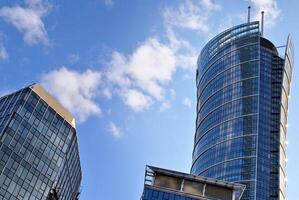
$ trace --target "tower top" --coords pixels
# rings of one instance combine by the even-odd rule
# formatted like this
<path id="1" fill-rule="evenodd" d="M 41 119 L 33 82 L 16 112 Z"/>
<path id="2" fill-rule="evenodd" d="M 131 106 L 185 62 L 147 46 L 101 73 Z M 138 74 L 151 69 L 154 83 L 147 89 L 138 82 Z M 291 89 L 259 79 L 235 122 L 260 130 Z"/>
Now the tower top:
<path id="1" fill-rule="evenodd" d="M 250 14 L 251 10 L 251 6 L 248 6 L 248 15 L 247 22 L 250 23 L 250 16 L 251 12 Z"/>
<path id="2" fill-rule="evenodd" d="M 30 89 L 34 92 L 42 99 L 51 107 L 62 117 L 72 126 L 75 128 L 75 120 L 72 114 L 64 107 L 51 95 L 39 84 L 37 83 L 30 86 Z"/>
<path id="3" fill-rule="evenodd" d="M 261 11 L 261 35 L 263 38 L 264 32 L 264 11 Z"/>

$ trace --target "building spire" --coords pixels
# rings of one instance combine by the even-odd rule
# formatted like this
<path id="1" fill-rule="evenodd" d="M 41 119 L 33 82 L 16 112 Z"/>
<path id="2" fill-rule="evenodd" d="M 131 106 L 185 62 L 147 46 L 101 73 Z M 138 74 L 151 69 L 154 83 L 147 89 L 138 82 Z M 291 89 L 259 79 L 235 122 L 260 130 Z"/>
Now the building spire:
<path id="1" fill-rule="evenodd" d="M 247 22 L 250 23 L 250 16 L 251 6 L 248 6 L 248 18 Z"/>
<path id="2" fill-rule="evenodd" d="M 262 11 L 261 14 L 261 35 L 263 38 L 264 30 L 264 11 Z"/>

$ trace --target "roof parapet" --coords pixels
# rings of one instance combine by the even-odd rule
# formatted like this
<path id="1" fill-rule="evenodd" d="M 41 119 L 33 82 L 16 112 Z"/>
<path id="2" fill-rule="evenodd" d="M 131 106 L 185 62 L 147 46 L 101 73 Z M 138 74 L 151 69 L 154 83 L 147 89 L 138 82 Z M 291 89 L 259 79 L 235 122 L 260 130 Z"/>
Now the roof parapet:
<path id="1" fill-rule="evenodd" d="M 75 119 L 71 113 L 64 107 L 51 95 L 39 84 L 34 84 L 28 87 L 34 92 L 42 99 L 51 107 L 66 121 L 74 128 L 76 128 L 75 121 Z"/>

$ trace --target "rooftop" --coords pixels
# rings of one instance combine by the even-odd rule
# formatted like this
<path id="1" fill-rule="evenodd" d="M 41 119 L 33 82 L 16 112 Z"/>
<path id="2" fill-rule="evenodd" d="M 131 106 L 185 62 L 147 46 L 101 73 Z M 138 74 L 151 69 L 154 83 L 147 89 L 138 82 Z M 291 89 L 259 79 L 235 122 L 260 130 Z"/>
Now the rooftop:
<path id="1" fill-rule="evenodd" d="M 245 189 L 245 186 L 237 183 L 233 183 L 205 177 L 169 170 L 151 166 L 146 167 L 144 187 L 162 191 L 172 193 L 197 199 L 221 199 L 225 200 L 232 199 L 240 199 Z"/>

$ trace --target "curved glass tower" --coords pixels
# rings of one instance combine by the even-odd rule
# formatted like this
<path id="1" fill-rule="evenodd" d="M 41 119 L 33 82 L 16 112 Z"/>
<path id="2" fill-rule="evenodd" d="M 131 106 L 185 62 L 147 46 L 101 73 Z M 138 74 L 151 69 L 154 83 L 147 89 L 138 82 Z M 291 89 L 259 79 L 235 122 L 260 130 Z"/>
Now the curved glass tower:
<path id="1" fill-rule="evenodd" d="M 199 56 L 196 80 L 197 90 L 197 108 L 196 131 L 194 141 L 193 160 L 191 172 L 194 174 L 239 183 L 246 185 L 246 189 L 243 195 L 242 199 L 246 200 L 285 199 L 286 176 L 285 172 L 286 164 L 287 117 L 288 103 L 293 62 L 293 47 L 291 38 L 289 35 L 284 57 L 279 56 L 277 49 L 270 41 L 262 37 L 258 21 L 239 25 L 225 31 L 208 42 Z"/>

